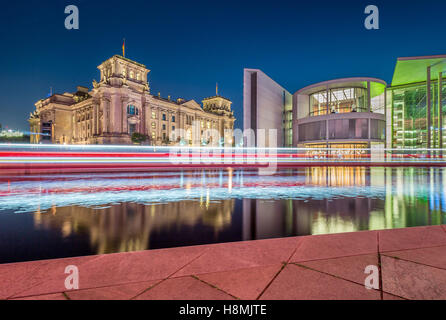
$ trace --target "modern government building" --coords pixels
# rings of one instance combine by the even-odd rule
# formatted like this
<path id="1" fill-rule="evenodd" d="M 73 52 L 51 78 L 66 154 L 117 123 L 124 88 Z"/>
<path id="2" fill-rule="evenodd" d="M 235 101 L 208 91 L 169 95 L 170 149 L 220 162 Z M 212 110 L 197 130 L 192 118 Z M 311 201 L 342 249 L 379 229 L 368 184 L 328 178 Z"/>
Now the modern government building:
<path id="1" fill-rule="evenodd" d="M 398 58 L 391 85 L 382 80 L 370 77 L 360 77 L 331 80 L 310 85 L 297 91 L 293 95 L 258 69 L 244 69 L 244 128 L 256 130 L 261 129 L 277 129 L 277 147 L 285 147 L 355 149 L 355 153 L 361 153 L 361 149 L 372 148 L 416 149 L 421 148 L 445 148 L 444 122 L 446 91 L 445 77 L 446 55 Z M 265 146 L 273 146 L 272 142 L 267 140 Z"/>

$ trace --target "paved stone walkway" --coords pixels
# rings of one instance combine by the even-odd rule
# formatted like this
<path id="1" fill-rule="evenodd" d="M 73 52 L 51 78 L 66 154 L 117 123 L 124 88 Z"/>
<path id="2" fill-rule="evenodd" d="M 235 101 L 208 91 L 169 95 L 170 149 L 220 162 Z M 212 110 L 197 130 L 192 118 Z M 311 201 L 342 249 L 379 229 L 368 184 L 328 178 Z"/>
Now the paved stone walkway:
<path id="1" fill-rule="evenodd" d="M 436 226 L 299 237 L 220 244 L 81 257 L 0 265 L 0 299 L 60 300 L 69 299 L 176 299 L 187 300 L 204 299 L 208 300 L 239 299 L 261 300 L 306 299 L 446 299 L 446 225 Z M 381 285 L 379 290 L 367 290 L 363 284 L 367 275 L 363 272 L 368 265 L 379 266 Z M 80 289 L 71 291 L 65 290 L 65 267 L 73 264 L 79 268 Z"/>

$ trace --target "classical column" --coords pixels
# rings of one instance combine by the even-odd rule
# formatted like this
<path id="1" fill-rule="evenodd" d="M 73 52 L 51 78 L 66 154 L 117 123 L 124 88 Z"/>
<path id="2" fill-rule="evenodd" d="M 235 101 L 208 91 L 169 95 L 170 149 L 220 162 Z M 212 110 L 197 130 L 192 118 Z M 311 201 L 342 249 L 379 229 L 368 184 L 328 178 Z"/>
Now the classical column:
<path id="1" fill-rule="evenodd" d="M 125 134 L 128 133 L 127 113 L 127 107 L 128 97 L 121 97 L 120 102 L 119 100 L 119 105 L 118 109 L 120 110 L 120 119 L 121 119 L 120 123 L 121 127 L 120 131 L 121 134 Z"/>
<path id="2" fill-rule="evenodd" d="M 103 133 L 109 133 L 109 128 L 108 124 L 109 120 L 109 103 L 106 97 L 104 96 L 103 96 L 100 103 L 103 114 L 102 125 L 102 129 Z"/>
<path id="3" fill-rule="evenodd" d="M 77 138 L 76 134 L 77 132 L 77 111 L 74 111 L 73 117 L 72 120 L 73 133 L 73 137 L 71 138 L 75 139 Z"/>
<path id="4" fill-rule="evenodd" d="M 143 95 L 141 100 L 141 104 L 140 125 L 139 132 L 145 135 L 146 133 L 146 103 L 144 95 Z"/>

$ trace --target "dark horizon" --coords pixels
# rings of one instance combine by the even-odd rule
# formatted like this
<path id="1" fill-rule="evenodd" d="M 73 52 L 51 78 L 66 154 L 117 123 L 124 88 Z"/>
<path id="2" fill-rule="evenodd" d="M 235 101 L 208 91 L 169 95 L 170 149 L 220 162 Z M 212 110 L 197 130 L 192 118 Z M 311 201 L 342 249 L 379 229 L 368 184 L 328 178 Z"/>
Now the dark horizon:
<path id="1" fill-rule="evenodd" d="M 152 95 L 161 92 L 162 97 L 193 99 L 200 103 L 203 98 L 215 95 L 215 83 L 219 84 L 219 93 L 232 100 L 236 118 L 236 127 L 241 128 L 243 124 L 243 68 L 259 68 L 292 93 L 310 84 L 336 78 L 363 76 L 379 78 L 390 84 L 397 57 L 446 54 L 446 43 L 442 40 L 444 30 L 440 26 L 446 6 L 445 2 L 430 0 L 420 3 L 398 0 L 373 2 L 380 9 L 380 30 L 368 30 L 364 29 L 364 10 L 370 1 L 353 1 L 345 0 L 312 4 L 282 1 L 269 2 L 249 1 L 228 1 L 221 3 L 206 1 L 125 1 L 92 2 L 88 1 L 31 1 L 5 4 L 0 14 L 0 24 L 3 44 L 0 80 L 3 98 L 0 107 L 0 123 L 5 127 L 28 130 L 27 116 L 34 110 L 34 103 L 48 94 L 51 86 L 54 93 L 74 92 L 78 85 L 91 87 L 93 79 L 99 80 L 98 65 L 115 54 L 121 54 L 122 39 L 126 38 L 126 57 L 146 65 L 150 69 L 149 80 Z M 64 7 L 71 4 L 78 6 L 80 13 L 80 30 L 68 30 L 64 28 Z"/>

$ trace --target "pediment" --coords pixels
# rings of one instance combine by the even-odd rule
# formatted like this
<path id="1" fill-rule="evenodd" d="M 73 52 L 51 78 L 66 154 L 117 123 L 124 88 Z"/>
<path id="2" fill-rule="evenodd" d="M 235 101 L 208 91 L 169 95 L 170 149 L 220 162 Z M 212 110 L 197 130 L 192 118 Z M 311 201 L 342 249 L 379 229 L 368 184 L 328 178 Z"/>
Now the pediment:
<path id="1" fill-rule="evenodd" d="M 198 110 L 202 110 L 201 105 L 199 104 L 194 100 L 190 100 L 182 104 L 181 105 L 189 108 Z"/>

